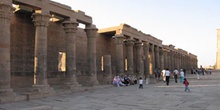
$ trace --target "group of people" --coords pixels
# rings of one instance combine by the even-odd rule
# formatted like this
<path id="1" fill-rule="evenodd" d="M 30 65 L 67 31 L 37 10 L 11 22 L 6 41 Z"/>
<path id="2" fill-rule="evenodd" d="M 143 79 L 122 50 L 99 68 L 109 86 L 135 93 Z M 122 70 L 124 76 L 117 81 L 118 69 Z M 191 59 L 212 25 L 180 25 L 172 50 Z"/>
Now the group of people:
<path id="1" fill-rule="evenodd" d="M 137 84 L 137 80 L 136 76 L 127 75 L 129 76 L 125 75 L 120 75 L 122 76 L 115 76 L 112 83 L 113 85 L 117 85 L 117 87 L 124 86 L 132 85 Z"/>
<path id="2" fill-rule="evenodd" d="M 158 69 L 155 69 L 154 73 L 156 80 L 160 81 L 160 76 L 164 77 L 163 78 L 163 81 L 166 82 L 166 85 L 169 85 L 170 79 L 171 74 L 173 74 L 173 78 L 175 79 L 175 83 L 176 83 L 179 81 L 177 80 L 179 75 L 180 75 L 180 83 L 181 81 L 184 85 L 185 83 L 185 91 L 190 91 L 188 87 L 189 83 L 186 79 L 185 77 L 184 79 L 185 75 L 184 69 L 180 69 L 180 73 L 176 67 L 172 73 L 168 68 L 161 71 L 159 67 Z M 138 80 L 135 75 L 131 76 L 133 75 L 122 75 L 120 76 L 115 76 L 112 83 L 113 85 L 117 85 L 117 87 L 124 86 L 133 85 L 139 83 L 139 89 L 143 89 L 143 79 L 140 77 Z M 146 84 L 148 84 L 148 77 L 146 77 Z"/>
<path id="3" fill-rule="evenodd" d="M 180 73 L 180 81 L 181 82 L 185 81 L 184 80 L 184 78 L 185 74 L 184 69 L 180 69 L 180 72 L 179 72 L 177 68 L 173 69 L 175 70 L 171 73 L 168 68 L 166 69 L 161 71 L 161 73 L 160 73 L 163 77 L 163 81 L 166 82 L 167 85 L 169 85 L 169 81 L 171 74 L 173 73 L 173 76 L 175 80 L 175 83 L 177 83 L 177 79 Z M 159 80 L 160 80 L 160 77 L 156 78 Z"/>
<path id="4" fill-rule="evenodd" d="M 201 67 L 197 69 L 195 68 L 191 68 L 191 74 L 196 74 L 197 75 L 197 79 L 200 79 L 200 74 L 204 75 L 208 74 L 206 75 L 211 75 L 212 73 L 212 69 L 206 69 Z"/>

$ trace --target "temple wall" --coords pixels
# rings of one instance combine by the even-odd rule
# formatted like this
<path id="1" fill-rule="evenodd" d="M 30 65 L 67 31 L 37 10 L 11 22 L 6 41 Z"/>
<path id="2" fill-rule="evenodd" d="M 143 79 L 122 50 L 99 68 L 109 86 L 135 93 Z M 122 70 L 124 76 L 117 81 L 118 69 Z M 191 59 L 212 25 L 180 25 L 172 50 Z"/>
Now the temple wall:
<path id="1" fill-rule="evenodd" d="M 13 89 L 20 88 L 24 88 L 31 87 L 34 83 L 34 57 L 35 35 L 35 29 L 34 25 L 32 21 L 31 14 L 26 15 L 19 13 L 14 13 L 11 22 L 11 66 L 12 82 L 11 84 Z M 47 60 L 48 68 L 48 81 L 49 85 L 53 86 L 63 84 L 64 80 L 65 71 L 58 71 L 58 60 L 59 52 L 65 52 L 66 41 L 66 37 L 65 33 L 63 29 L 62 23 L 58 22 L 50 22 L 48 29 L 48 50 L 47 54 L 48 54 Z M 102 34 L 97 34 L 97 56 L 96 54 L 97 60 L 97 72 L 98 80 L 102 81 L 102 77 L 104 73 L 101 69 L 101 57 L 104 55 L 111 55 L 112 63 L 111 61 L 112 67 L 112 72 L 114 75 L 116 70 L 115 63 L 115 46 L 114 39 L 110 36 Z M 76 73 L 79 83 L 83 81 L 82 76 L 86 74 L 87 60 L 87 37 L 85 32 L 83 28 L 78 28 L 76 35 L 76 63 L 77 73 Z M 125 46 L 124 48 L 124 53 L 126 53 Z M 126 56 L 126 54 L 123 55 Z"/>

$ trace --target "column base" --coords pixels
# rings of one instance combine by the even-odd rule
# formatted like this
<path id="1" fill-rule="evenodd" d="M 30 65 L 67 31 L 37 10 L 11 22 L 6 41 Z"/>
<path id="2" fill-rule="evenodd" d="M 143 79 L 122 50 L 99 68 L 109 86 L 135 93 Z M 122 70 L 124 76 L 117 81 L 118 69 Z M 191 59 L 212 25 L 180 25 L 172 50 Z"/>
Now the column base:
<path id="1" fill-rule="evenodd" d="M 156 84 L 156 80 L 154 76 L 152 75 L 150 75 L 149 78 L 149 84 Z"/>
<path id="2" fill-rule="evenodd" d="M 31 89 L 30 87 L 30 92 L 34 92 L 43 93 L 54 93 L 55 92 L 53 88 L 52 88 L 48 85 L 33 85 Z"/>
<path id="3" fill-rule="evenodd" d="M 13 102 L 15 99 L 16 94 L 13 92 L 13 89 L 0 89 L 0 104 L 3 103 L 9 102 Z"/>
<path id="4" fill-rule="evenodd" d="M 92 87 L 95 86 L 99 85 L 99 83 L 97 79 L 96 75 L 91 75 L 93 76 L 85 76 L 85 79 L 83 83 L 81 84 L 84 86 Z"/>
<path id="5" fill-rule="evenodd" d="M 75 76 L 74 76 L 70 78 L 66 78 L 66 82 L 65 82 L 63 87 L 61 88 L 66 89 L 68 89 L 72 91 L 73 92 L 80 92 L 85 90 L 81 87 L 81 86 L 77 81 Z"/>

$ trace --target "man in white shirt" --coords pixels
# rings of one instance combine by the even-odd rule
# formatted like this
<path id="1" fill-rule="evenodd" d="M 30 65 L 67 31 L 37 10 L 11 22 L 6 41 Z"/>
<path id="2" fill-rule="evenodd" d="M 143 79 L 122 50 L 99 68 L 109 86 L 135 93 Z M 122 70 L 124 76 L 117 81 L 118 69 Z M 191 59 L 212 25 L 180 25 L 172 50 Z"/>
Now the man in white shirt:
<path id="1" fill-rule="evenodd" d="M 166 84 L 169 85 L 169 81 L 170 73 L 169 69 L 167 68 L 165 72 L 166 76 Z"/>
<path id="2" fill-rule="evenodd" d="M 173 70 L 175 81 L 175 83 L 177 83 L 177 79 L 179 72 L 176 67 L 174 71 Z"/>

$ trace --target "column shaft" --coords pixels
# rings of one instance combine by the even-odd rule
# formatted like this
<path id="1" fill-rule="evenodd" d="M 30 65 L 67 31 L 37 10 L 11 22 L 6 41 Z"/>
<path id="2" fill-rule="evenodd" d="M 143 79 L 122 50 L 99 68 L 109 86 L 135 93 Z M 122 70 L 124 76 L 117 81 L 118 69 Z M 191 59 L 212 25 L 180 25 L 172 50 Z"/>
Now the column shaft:
<path id="1" fill-rule="evenodd" d="M 134 65 L 133 52 L 134 40 L 130 39 L 129 38 L 126 42 L 127 56 L 127 65 L 128 69 L 127 67 L 128 71 L 127 69 L 128 72 L 127 73 L 131 75 L 134 74 L 134 68 L 133 63 Z"/>
<path id="2" fill-rule="evenodd" d="M 76 75 L 75 77 L 76 71 L 76 39 L 75 41 L 76 37 L 76 32 L 78 24 L 76 21 L 65 21 L 64 23 L 63 21 L 64 28 L 66 35 L 66 78 L 67 82 L 66 80 L 66 85 L 68 85 L 68 88 L 73 86 L 77 86 L 78 84 L 78 82 L 76 80 Z"/>
<path id="3" fill-rule="evenodd" d="M 151 56 L 152 68 L 152 75 L 155 69 L 155 58 L 154 49 L 154 45 L 151 45 Z"/>
<path id="4" fill-rule="evenodd" d="M 120 75 L 124 75 L 124 63 L 123 52 L 123 48 L 124 36 L 122 35 L 115 35 L 115 39 L 116 49 L 116 71 L 117 73 L 115 74 Z"/>
<path id="5" fill-rule="evenodd" d="M 149 52 L 149 43 L 147 43 L 145 42 L 143 46 L 145 59 L 144 62 L 144 73 L 145 77 L 147 75 L 149 75 L 149 56 L 148 58 Z"/>
<path id="6" fill-rule="evenodd" d="M 34 23 L 36 28 L 35 35 L 35 62 L 34 69 L 36 77 L 36 81 L 35 84 L 38 85 L 45 85 L 49 84 L 47 82 L 47 28 L 49 24 L 50 15 L 46 14 L 35 13 L 32 15 Z"/>
<path id="7" fill-rule="evenodd" d="M 87 25 L 85 30 L 87 35 L 87 74 L 86 72 L 87 76 L 87 81 L 85 81 L 85 86 L 94 86 L 99 84 L 97 79 L 97 75 L 96 60 L 96 34 L 98 29 L 94 26 L 96 25 Z"/>
<path id="8" fill-rule="evenodd" d="M 11 86 L 11 76 L 10 59 L 10 21 L 13 9 L 12 10 L 12 5 L 10 1 L 3 1 L 5 2 L 1 2 L 0 7 L 0 16 L 1 14 L 0 21 L 0 26 L 1 24 L 0 33 L 0 59 L 1 57 L 0 64 L 0 97 L 3 96 L 5 96 L 12 95 L 13 89 L 12 91 L 10 84 Z"/>
<path id="9" fill-rule="evenodd" d="M 159 46 L 155 47 L 155 68 L 158 68 L 156 69 L 160 68 L 160 64 L 159 61 L 160 61 L 159 58 L 160 60 L 159 55 L 159 47 L 157 47 Z"/>
<path id="10" fill-rule="evenodd" d="M 141 61 L 142 63 L 141 56 L 142 42 L 137 42 L 135 43 L 136 51 L 136 72 L 137 78 L 142 77 L 143 79 L 143 73 L 141 71 Z"/>
<path id="11" fill-rule="evenodd" d="M 162 49 L 159 50 L 160 54 L 159 53 L 160 57 L 160 68 L 161 70 L 164 69 L 164 54 L 163 56 L 164 53 Z"/>

